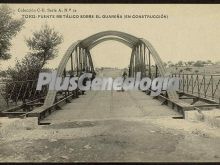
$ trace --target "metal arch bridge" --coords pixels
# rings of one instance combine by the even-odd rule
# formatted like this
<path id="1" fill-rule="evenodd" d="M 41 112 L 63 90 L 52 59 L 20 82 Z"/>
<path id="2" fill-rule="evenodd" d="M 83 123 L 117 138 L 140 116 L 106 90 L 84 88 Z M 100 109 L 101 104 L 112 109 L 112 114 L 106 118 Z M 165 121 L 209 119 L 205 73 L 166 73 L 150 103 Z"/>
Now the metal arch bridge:
<path id="1" fill-rule="evenodd" d="M 69 75 L 71 77 L 75 76 L 79 76 L 84 71 L 93 73 L 95 72 L 91 55 L 90 50 L 100 43 L 110 40 L 121 42 L 132 49 L 130 58 L 129 71 L 129 76 L 133 77 L 136 72 L 141 72 L 141 76 L 147 76 L 151 78 L 161 76 L 171 76 L 166 70 L 161 59 L 159 55 L 150 42 L 142 38 L 138 38 L 132 35 L 123 32 L 115 31 L 105 31 L 93 35 L 82 40 L 75 42 L 69 47 L 61 60 L 59 65 L 57 69 L 57 77 L 65 76 Z M 40 91 L 36 91 L 36 81 L 25 81 L 17 85 L 18 92 L 9 91 L 10 98 L 7 94 L 6 100 L 8 104 L 10 99 L 17 103 L 19 100 L 23 100 L 23 102 L 21 105 L 8 109 L 0 113 L 3 116 L 36 116 L 40 119 L 44 118 L 54 110 L 59 109 L 61 104 L 68 103 L 71 98 L 77 97 L 81 93 L 78 89 L 74 91 L 64 91 L 58 92 L 54 90 L 48 90 L 48 86 L 45 86 L 44 90 Z M 194 102 L 201 100 L 215 106 L 220 105 L 213 101 L 214 100 L 205 99 L 191 95 L 185 95 L 185 93 L 180 93 L 168 91 L 165 95 L 159 95 L 157 98 L 162 101 L 163 104 L 166 104 L 181 111 L 183 113 L 184 110 L 191 110 L 197 108 L 194 106 L 181 101 L 184 97 L 180 98 L 180 96 L 187 96 L 188 98 L 192 98 Z M 16 84 L 12 85 L 11 89 L 16 88 Z M 23 111 L 16 111 L 20 109 L 23 109 Z M 154 62 L 155 67 L 151 66 Z M 27 98 L 29 101 L 24 102 Z M 34 109 L 33 107 L 38 107 Z"/>
<path id="2" fill-rule="evenodd" d="M 167 75 L 163 63 L 158 54 L 151 44 L 147 40 L 139 38 L 123 32 L 113 31 L 104 31 L 106 32 L 101 32 L 91 36 L 83 40 L 78 41 L 72 44 L 68 49 L 62 59 L 58 67 L 57 72 L 57 76 L 61 76 L 66 73 L 66 65 L 70 59 L 71 65 L 71 72 L 73 73 L 74 69 L 73 65 L 75 64 L 76 72 L 78 77 L 83 70 L 87 71 L 94 72 L 94 69 L 91 55 L 90 50 L 99 44 L 105 41 L 112 40 L 120 42 L 124 44 L 132 49 L 132 53 L 130 59 L 129 76 L 134 76 L 136 72 L 141 72 L 144 77 L 146 74 L 146 61 L 148 56 L 149 61 L 148 61 L 150 67 L 151 63 L 150 59 L 152 55 L 160 75 L 163 76 Z M 56 95 L 56 91 L 49 91 L 47 95 L 44 103 L 44 107 L 46 108 L 53 105 Z M 172 92 L 168 93 L 169 98 L 178 99 L 177 93 Z M 151 69 L 149 66 L 149 77 L 152 77 Z M 75 61 L 74 59 L 75 56 Z"/>

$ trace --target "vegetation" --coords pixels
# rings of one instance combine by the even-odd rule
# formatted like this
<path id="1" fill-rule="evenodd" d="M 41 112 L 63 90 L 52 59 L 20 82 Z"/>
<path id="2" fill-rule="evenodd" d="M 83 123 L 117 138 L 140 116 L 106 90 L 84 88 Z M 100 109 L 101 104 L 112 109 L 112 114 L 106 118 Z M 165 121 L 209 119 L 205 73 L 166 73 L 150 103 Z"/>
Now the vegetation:
<path id="1" fill-rule="evenodd" d="M 178 63 L 174 63 L 170 61 L 166 62 L 168 63 L 164 62 L 164 66 L 169 68 L 170 67 L 201 67 L 209 65 L 213 65 L 214 64 L 211 60 L 203 61 L 199 60 L 197 61 L 186 61 L 188 62 L 180 61 L 176 62 Z M 218 62 L 214 63 L 217 64 L 218 64 Z"/>
<path id="2" fill-rule="evenodd" d="M 41 69 L 40 62 L 40 61 L 37 57 L 29 55 L 27 55 L 21 60 L 17 60 L 15 66 L 13 68 L 9 68 L 7 71 L 8 75 L 10 75 L 10 78 L 15 81 L 32 80 L 38 79 L 37 78 L 39 73 Z"/>
<path id="3" fill-rule="evenodd" d="M 57 48 L 59 44 L 61 44 L 62 40 L 62 36 L 52 28 L 51 29 L 48 25 L 44 25 L 39 31 L 34 32 L 32 37 L 26 40 L 27 46 L 30 48 L 31 52 L 30 52 L 21 60 L 17 60 L 14 68 L 9 68 L 7 72 L 11 79 L 15 81 L 26 80 L 33 80 L 37 79 L 40 72 L 48 61 L 55 58 L 57 54 L 58 50 Z"/>
<path id="4" fill-rule="evenodd" d="M 11 42 L 12 38 L 16 36 L 19 31 L 21 30 L 24 23 L 24 20 L 22 19 L 15 19 L 12 17 L 13 13 L 13 10 L 6 5 L 1 5 L 0 8 L 0 59 L 2 60 L 6 60 L 10 58 L 11 56 L 11 54 L 9 52 L 11 46 Z"/>
<path id="5" fill-rule="evenodd" d="M 46 64 L 48 60 L 52 60 L 53 59 L 57 56 L 57 52 L 58 52 L 57 46 L 62 43 L 63 38 L 62 35 L 61 35 L 52 28 L 51 29 L 48 25 L 44 25 L 39 31 L 34 32 L 32 37 L 26 40 L 27 45 L 32 52 L 31 51 L 30 56 L 34 56 L 39 60 L 41 65 L 40 67 L 43 68 L 45 64 Z"/>
<path id="6" fill-rule="evenodd" d="M 38 76 L 41 71 L 47 71 L 50 69 L 45 68 L 45 64 L 47 64 L 48 60 L 54 59 L 56 57 L 58 50 L 58 45 L 61 44 L 62 40 L 62 36 L 52 28 L 48 27 L 50 26 L 45 25 L 38 31 L 34 32 L 32 37 L 26 40 L 27 45 L 30 49 L 30 51 L 24 58 L 20 60 L 16 60 L 16 63 L 14 67 L 11 67 L 6 71 L 9 78 L 9 81 L 20 81 L 33 80 L 37 80 Z M 17 101 L 15 100 L 20 99 L 24 102 L 26 98 L 30 99 L 29 96 L 29 92 L 25 92 L 27 91 L 31 91 L 30 87 L 31 88 L 36 88 L 33 86 L 27 85 L 23 85 L 23 83 L 16 83 L 16 88 L 12 88 L 12 86 L 10 82 L 5 88 L 6 93 L 12 93 L 11 99 Z M 18 99 L 17 93 L 19 93 L 19 97 Z"/>
<path id="7" fill-rule="evenodd" d="M 196 61 L 179 61 L 175 63 L 174 63 L 170 61 L 166 62 L 164 65 L 167 69 L 169 72 L 174 73 L 186 73 L 203 74 L 219 74 L 220 72 L 220 62 L 212 62 L 211 60 L 201 61 L 203 60 L 198 60 Z"/>

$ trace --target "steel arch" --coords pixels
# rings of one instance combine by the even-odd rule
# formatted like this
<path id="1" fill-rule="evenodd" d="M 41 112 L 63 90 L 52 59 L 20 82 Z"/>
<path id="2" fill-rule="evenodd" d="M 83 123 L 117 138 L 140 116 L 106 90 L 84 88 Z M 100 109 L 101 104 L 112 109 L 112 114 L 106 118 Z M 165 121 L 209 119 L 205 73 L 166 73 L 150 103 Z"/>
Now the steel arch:
<path id="1" fill-rule="evenodd" d="M 75 56 L 77 56 L 77 73 L 82 71 L 82 64 L 86 61 L 86 66 L 89 65 L 91 66 L 91 70 L 94 71 L 91 54 L 90 54 L 89 50 L 96 46 L 97 45 L 108 40 L 113 40 L 118 41 L 126 45 L 132 49 L 132 52 L 130 60 L 129 75 L 131 76 L 135 74 L 133 73 L 140 71 L 146 73 L 145 71 L 146 69 L 145 64 L 147 56 L 146 55 L 146 50 L 148 51 L 149 59 L 149 72 L 151 75 L 151 70 L 150 57 L 152 56 L 154 60 L 156 65 L 156 69 L 158 69 L 159 73 L 162 76 L 166 76 L 170 74 L 168 73 L 167 73 L 162 61 L 159 55 L 150 42 L 142 38 L 138 38 L 132 35 L 123 32 L 117 31 L 103 31 L 105 32 L 100 32 L 84 39 L 73 43 L 67 50 L 60 62 L 60 63 L 57 69 L 57 76 L 62 76 L 68 61 L 72 56 L 73 52 L 75 52 Z M 44 102 L 43 108 L 46 108 L 52 106 L 55 100 L 56 94 L 57 92 L 54 90 L 49 90 Z M 173 100 L 179 99 L 178 98 L 177 93 L 175 92 L 168 92 L 168 97 Z M 82 58 L 89 58 L 88 62 L 87 60 L 83 61 L 83 63 L 78 63 L 79 57 L 82 61 Z M 78 69 L 78 68 L 80 64 L 81 70 Z"/>

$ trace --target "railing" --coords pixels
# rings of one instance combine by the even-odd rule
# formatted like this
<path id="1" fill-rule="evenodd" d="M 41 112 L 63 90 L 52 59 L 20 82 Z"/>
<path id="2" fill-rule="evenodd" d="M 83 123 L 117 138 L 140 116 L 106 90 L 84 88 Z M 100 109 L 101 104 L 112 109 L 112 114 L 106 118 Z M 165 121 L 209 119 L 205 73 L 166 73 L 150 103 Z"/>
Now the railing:
<path id="1" fill-rule="evenodd" d="M 7 105 L 7 108 L 9 108 L 12 106 L 20 105 L 26 102 L 34 100 L 42 97 L 46 95 L 48 88 L 48 86 L 44 86 L 41 91 L 37 91 L 36 88 L 37 84 L 37 80 L 16 81 L 10 81 L 8 80 L 4 82 L 0 82 L 0 93 L 2 97 L 5 101 Z"/>
<path id="2" fill-rule="evenodd" d="M 205 75 L 201 74 L 172 74 L 172 77 L 176 77 L 180 78 L 180 82 L 179 91 L 196 95 L 196 96 L 210 99 L 214 100 L 220 103 L 220 74 Z"/>

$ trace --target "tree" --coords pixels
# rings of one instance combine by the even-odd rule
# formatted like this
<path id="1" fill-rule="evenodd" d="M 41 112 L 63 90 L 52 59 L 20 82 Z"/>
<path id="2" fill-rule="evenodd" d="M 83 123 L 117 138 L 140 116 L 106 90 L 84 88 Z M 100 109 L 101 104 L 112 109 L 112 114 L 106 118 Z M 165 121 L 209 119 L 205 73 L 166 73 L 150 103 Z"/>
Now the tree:
<path id="1" fill-rule="evenodd" d="M 193 61 L 188 61 L 187 64 L 188 62 L 188 66 L 190 66 L 194 65 L 195 62 Z"/>
<path id="2" fill-rule="evenodd" d="M 195 67 L 203 67 L 204 65 L 203 61 L 199 60 L 197 61 L 193 64 Z"/>
<path id="3" fill-rule="evenodd" d="M 197 74 L 200 72 L 197 70 L 193 71 Z"/>
<path id="4" fill-rule="evenodd" d="M 47 62 L 47 61 L 53 59 L 57 56 L 57 52 L 58 52 L 57 46 L 62 43 L 63 39 L 62 35 L 57 32 L 52 28 L 51 29 L 48 25 L 44 25 L 39 31 L 34 32 L 32 37 L 28 39 L 26 39 L 26 42 L 28 46 L 32 52 L 30 53 L 31 55 L 36 57 L 40 60 L 41 66 L 42 69 Z"/>
<path id="5" fill-rule="evenodd" d="M 17 34 L 21 29 L 24 23 L 24 19 L 15 19 L 12 17 L 13 13 L 13 10 L 6 5 L 1 5 L 0 8 L 0 59 L 1 59 L 5 60 L 10 58 L 11 56 L 11 54 L 9 52 L 11 44 L 11 42 L 12 38 L 16 36 Z"/>
<path id="6" fill-rule="evenodd" d="M 186 71 L 192 71 L 192 68 L 186 67 L 188 68 L 185 68 Z"/>
<path id="7" fill-rule="evenodd" d="M 183 61 L 179 61 L 177 64 L 178 67 L 179 65 L 179 67 L 183 66 Z"/>
<path id="8" fill-rule="evenodd" d="M 26 81 L 29 80 L 37 80 L 38 76 L 41 71 L 47 71 L 50 69 L 45 69 L 44 65 L 48 62 L 46 61 L 53 59 L 57 54 L 58 50 L 57 46 L 62 42 L 62 36 L 57 32 L 53 29 L 52 30 L 49 26 L 45 25 L 39 31 L 33 33 L 33 37 L 26 40 L 28 46 L 31 50 L 31 52 L 27 54 L 26 55 L 23 59 L 19 60 L 17 60 L 15 66 L 12 68 L 8 68 L 7 72 L 10 78 L 8 85 L 5 88 L 6 93 L 11 93 L 13 89 L 13 95 L 10 99 L 15 100 L 21 99 L 25 102 L 25 99 L 30 99 L 29 96 L 29 92 L 25 92 L 30 90 L 31 89 L 35 89 L 36 84 L 34 82 L 36 81 Z M 15 88 L 12 88 L 13 84 L 9 82 L 12 80 L 13 82 L 18 81 L 20 81 L 15 83 L 16 84 Z M 31 86 L 29 82 L 33 82 Z M 19 93 L 19 95 L 16 94 Z M 35 93 L 34 96 L 35 98 Z"/>
<path id="9" fill-rule="evenodd" d="M 41 64 L 39 59 L 36 57 L 29 54 L 22 59 L 23 60 L 18 60 L 17 59 L 16 64 L 13 68 L 9 68 L 6 72 L 10 79 L 7 80 L 8 83 L 4 87 L 4 91 L 6 91 L 6 94 L 9 93 L 11 94 L 10 99 L 14 100 L 12 101 L 17 101 L 18 99 L 22 101 L 24 101 L 27 99 L 33 99 L 34 97 L 38 97 L 42 95 L 39 93 L 37 94 L 34 92 L 36 88 L 36 80 L 38 79 L 39 73 L 41 70 L 46 71 L 44 72 L 51 71 L 50 69 L 41 68 Z M 26 81 L 28 80 L 34 80 L 32 81 Z M 30 94 L 31 91 L 31 96 Z"/>
<path id="10" fill-rule="evenodd" d="M 188 62 L 183 62 L 183 64 L 187 67 L 188 65 L 189 67 Z"/>
<path id="11" fill-rule="evenodd" d="M 7 77 L 7 72 L 3 70 L 4 71 L 0 71 L 0 77 L 5 77 L 3 78 Z"/>
<path id="12" fill-rule="evenodd" d="M 173 67 L 174 66 L 173 62 L 169 61 L 167 63 L 168 67 Z"/>
<path id="13" fill-rule="evenodd" d="M 210 65 L 211 65 L 215 64 L 210 60 L 206 60 L 208 61 L 206 63 Z"/>
<path id="14" fill-rule="evenodd" d="M 37 57 L 28 55 L 27 55 L 21 60 L 16 60 L 16 63 L 14 67 L 12 68 L 10 67 L 7 71 L 8 75 L 10 75 L 10 78 L 15 81 L 16 81 L 34 80 L 38 78 L 38 75 L 41 69 L 41 65 L 40 61 Z"/>
<path id="15" fill-rule="evenodd" d="M 57 47 L 62 41 L 62 36 L 57 32 L 55 32 L 55 30 L 50 28 L 50 27 L 46 25 L 44 26 L 43 26 L 41 30 L 37 32 L 34 32 L 33 37 L 26 40 L 27 44 L 32 51 L 32 52 L 28 53 L 22 60 L 16 60 L 16 62 L 15 67 L 11 68 L 10 68 L 6 71 L 13 81 L 37 80 L 39 74 L 42 70 L 47 61 L 53 59 L 56 55 L 58 51 Z"/>

